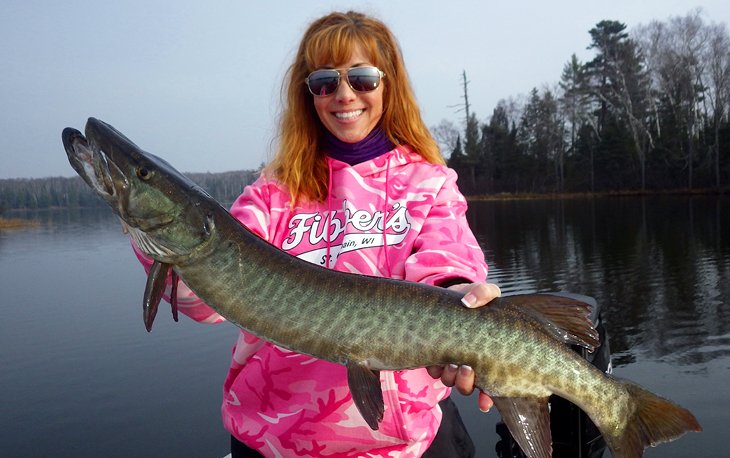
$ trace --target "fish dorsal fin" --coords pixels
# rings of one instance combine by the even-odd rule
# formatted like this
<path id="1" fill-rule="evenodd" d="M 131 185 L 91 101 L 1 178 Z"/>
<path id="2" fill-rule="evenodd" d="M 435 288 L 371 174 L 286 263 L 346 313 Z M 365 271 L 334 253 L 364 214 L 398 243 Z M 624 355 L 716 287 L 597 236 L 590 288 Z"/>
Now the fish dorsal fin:
<path id="1" fill-rule="evenodd" d="M 531 294 L 527 295 L 504 296 L 501 302 L 506 308 L 526 313 L 543 325 L 544 330 L 557 339 L 568 344 L 579 345 L 592 352 L 600 345 L 599 336 L 590 319 L 591 306 L 584 302 L 567 297 L 549 294 Z"/>
<path id="2" fill-rule="evenodd" d="M 530 458 L 552 458 L 552 442 L 547 398 L 515 398 L 493 397 L 494 404 L 500 413 L 511 434 L 522 450 Z"/>
<path id="3" fill-rule="evenodd" d="M 347 373 L 348 385 L 354 402 L 358 410 L 372 430 L 379 430 L 379 421 L 382 421 L 384 412 L 384 404 L 382 390 L 379 377 L 379 372 L 369 369 L 365 363 L 353 362 L 351 361 L 347 363 Z"/>

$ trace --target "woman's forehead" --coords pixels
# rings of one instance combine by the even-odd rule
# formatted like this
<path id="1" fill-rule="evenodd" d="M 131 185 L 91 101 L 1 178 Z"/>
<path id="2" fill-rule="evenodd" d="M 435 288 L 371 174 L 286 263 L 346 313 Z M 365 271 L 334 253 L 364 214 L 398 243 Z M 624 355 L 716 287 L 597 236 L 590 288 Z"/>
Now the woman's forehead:
<path id="1" fill-rule="evenodd" d="M 349 65 L 364 64 L 369 64 L 376 65 L 375 58 L 365 44 L 355 41 L 346 44 L 342 43 L 337 46 L 322 47 L 314 51 L 314 56 L 313 63 L 315 68 L 328 67 L 340 67 Z"/>

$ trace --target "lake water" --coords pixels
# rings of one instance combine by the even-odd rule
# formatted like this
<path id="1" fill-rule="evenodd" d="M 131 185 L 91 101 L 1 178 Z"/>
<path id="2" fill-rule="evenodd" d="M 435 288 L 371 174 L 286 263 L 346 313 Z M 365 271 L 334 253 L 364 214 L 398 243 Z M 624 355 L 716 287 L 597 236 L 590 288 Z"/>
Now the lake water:
<path id="1" fill-rule="evenodd" d="M 4 316 L 0 322 L 0 450 L 3 456 L 48 456 L 221 457 L 228 453 L 228 435 L 222 428 L 219 415 L 222 383 L 237 330 L 231 325 L 204 326 L 183 318 L 175 324 L 162 306 L 151 334 L 146 333 L 140 314 L 145 277 L 111 211 L 83 211 L 52 211 L 12 215 L 40 220 L 40 227 L 19 231 L 0 231 L 0 302 Z M 615 374 L 630 379 L 694 411 L 705 431 L 647 451 L 647 457 L 728 456 L 727 436 L 730 429 L 730 201 L 727 197 L 664 197 L 472 202 L 469 217 L 490 265 L 490 280 L 499 284 L 504 293 L 566 291 L 592 296 L 602 305 L 610 339 Z M 480 414 L 471 399 L 456 398 L 482 457 L 494 457 L 498 413 Z"/>

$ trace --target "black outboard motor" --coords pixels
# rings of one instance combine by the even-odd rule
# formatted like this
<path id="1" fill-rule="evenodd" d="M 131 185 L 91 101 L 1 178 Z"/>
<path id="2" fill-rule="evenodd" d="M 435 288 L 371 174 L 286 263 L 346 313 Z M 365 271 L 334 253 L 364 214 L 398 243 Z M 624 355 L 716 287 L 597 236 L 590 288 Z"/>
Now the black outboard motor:
<path id="1" fill-rule="evenodd" d="M 606 444 L 597 428 L 586 414 L 575 405 L 560 397 L 554 395 L 549 398 L 550 408 L 550 416 L 554 458 L 601 458 L 606 448 Z M 586 349 L 578 346 L 573 346 L 574 350 L 580 354 L 594 366 L 607 373 L 612 373 L 609 343 L 605 327 L 601 318 L 601 310 L 594 298 L 582 295 L 567 293 L 553 293 L 585 302 L 592 306 L 591 320 L 599 334 L 600 345 L 593 353 L 589 353 Z M 514 440 L 504 422 L 500 422 L 495 426 L 500 438 L 496 445 L 496 450 L 498 458 L 525 458 L 526 456 Z"/>

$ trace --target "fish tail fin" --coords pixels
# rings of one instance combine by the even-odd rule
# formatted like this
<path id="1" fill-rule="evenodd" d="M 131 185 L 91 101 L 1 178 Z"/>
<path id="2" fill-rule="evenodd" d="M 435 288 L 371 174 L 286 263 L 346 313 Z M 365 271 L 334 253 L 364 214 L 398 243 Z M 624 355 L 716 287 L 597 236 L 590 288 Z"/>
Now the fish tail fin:
<path id="1" fill-rule="evenodd" d="M 648 446 L 654 446 L 660 443 L 670 441 L 690 431 L 698 432 L 702 429 L 694 415 L 687 410 L 632 383 L 623 381 L 618 381 L 624 385 L 635 407 L 634 413 L 629 416 L 624 429 L 613 436 L 603 431 L 603 435 L 615 458 L 629 458 L 642 457 L 644 448 Z"/>

